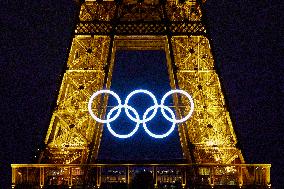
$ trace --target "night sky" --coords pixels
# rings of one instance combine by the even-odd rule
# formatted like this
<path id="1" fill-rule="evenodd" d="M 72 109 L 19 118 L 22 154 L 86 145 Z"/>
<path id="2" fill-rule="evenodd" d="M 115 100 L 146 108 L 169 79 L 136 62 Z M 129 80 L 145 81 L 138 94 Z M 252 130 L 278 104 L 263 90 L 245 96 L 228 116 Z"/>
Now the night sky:
<path id="1" fill-rule="evenodd" d="M 208 0 L 206 7 L 209 30 L 212 41 L 211 45 L 216 61 L 216 65 L 234 125 L 234 128 L 247 163 L 272 163 L 271 177 L 274 188 L 280 188 L 284 185 L 283 162 L 283 104 L 284 85 L 283 80 L 283 51 L 284 47 L 283 36 L 283 11 L 284 6 L 282 0 L 274 1 L 268 0 L 264 1 Z M 52 109 L 55 103 L 68 56 L 74 22 L 76 17 L 75 12 L 76 7 L 74 2 L 70 0 L 54 1 L 41 0 L 37 1 L 14 1 L 2 0 L 0 4 L 0 42 L 1 46 L 0 57 L 0 173 L 0 188 L 7 188 L 10 181 L 10 163 L 32 163 L 37 150 L 42 144 L 51 116 Z M 165 85 L 165 90 L 169 87 Z"/>
<path id="2" fill-rule="evenodd" d="M 124 104 L 125 100 L 130 92 L 139 89 L 144 89 L 152 92 L 156 98 L 159 105 L 164 94 L 170 90 L 171 90 L 166 60 L 166 55 L 164 51 L 117 51 L 115 61 L 110 89 L 118 94 Z M 114 138 L 107 129 L 104 129 L 102 140 L 99 153 L 99 160 L 109 159 L 114 160 L 124 160 L 128 161 L 139 160 L 171 160 L 182 159 L 182 151 L 179 138 L 177 126 L 176 125 L 175 129 L 169 136 L 162 139 L 156 139 L 149 136 L 144 130 L 142 124 L 140 124 L 139 128 L 133 136 L 127 139 Z M 173 124 L 164 118 L 159 108 L 156 115 L 153 119 L 146 123 L 147 127 L 152 133 L 161 134 L 167 133 Z M 129 105 L 136 109 L 141 119 L 144 113 L 149 107 L 153 106 L 153 101 L 147 94 L 137 94 L 130 98 Z M 118 119 L 111 123 L 112 128 L 119 134 L 128 134 L 133 130 L 136 124 L 127 117 L 123 110 Z M 117 101 L 110 97 L 109 106 L 113 107 L 117 105 Z M 173 106 L 172 100 L 169 96 L 164 104 Z M 150 111 L 147 117 L 154 112 Z M 135 115 L 130 110 L 131 115 Z M 166 110 L 167 115 L 170 115 Z M 107 111 L 110 111 L 110 107 Z"/>

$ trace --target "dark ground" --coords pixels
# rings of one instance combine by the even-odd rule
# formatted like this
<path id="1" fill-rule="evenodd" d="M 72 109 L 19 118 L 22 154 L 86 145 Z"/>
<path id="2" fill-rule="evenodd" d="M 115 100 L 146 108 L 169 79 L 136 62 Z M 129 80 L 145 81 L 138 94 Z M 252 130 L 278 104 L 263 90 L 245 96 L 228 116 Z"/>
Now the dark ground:
<path id="1" fill-rule="evenodd" d="M 208 0 L 206 8 L 212 44 L 217 66 L 231 113 L 232 119 L 247 163 L 272 163 L 271 177 L 274 188 L 280 188 L 284 187 L 283 170 L 283 95 L 284 91 L 283 72 L 283 2 L 267 0 L 260 1 Z M 0 57 L 0 127 L 0 188 L 9 188 L 10 178 L 10 163 L 31 163 L 38 148 L 43 139 L 50 120 L 51 112 L 51 104 L 55 103 L 57 91 L 61 82 L 61 78 L 68 53 L 68 49 L 72 31 L 72 26 L 75 19 L 75 6 L 72 0 L 52 1 L 39 0 L 35 1 L 15 1 L 1 0 L 0 5 L 0 25 L 1 29 L 0 42 L 1 46 Z"/>

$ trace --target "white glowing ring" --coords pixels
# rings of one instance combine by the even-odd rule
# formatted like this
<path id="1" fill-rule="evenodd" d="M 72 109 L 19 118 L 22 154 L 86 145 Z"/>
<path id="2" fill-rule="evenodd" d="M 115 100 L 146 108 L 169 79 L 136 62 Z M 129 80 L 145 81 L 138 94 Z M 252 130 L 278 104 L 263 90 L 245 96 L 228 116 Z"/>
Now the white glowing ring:
<path id="1" fill-rule="evenodd" d="M 189 119 L 193 112 L 194 108 L 194 103 L 192 97 L 186 92 L 182 90 L 172 90 L 168 92 L 163 96 L 163 97 L 161 101 L 161 111 L 163 115 L 167 120 L 171 122 L 180 123 L 186 121 L 188 119 Z M 177 120 L 178 119 L 173 119 L 167 116 L 164 110 L 164 109 L 166 106 L 164 105 L 165 101 L 165 99 L 170 95 L 175 93 L 179 93 L 184 95 L 189 99 L 190 103 L 190 111 L 184 118 Z"/>
<path id="2" fill-rule="evenodd" d="M 107 122 L 107 124 L 106 125 L 111 134 L 116 137 L 121 138 L 128 138 L 135 134 L 137 131 L 139 127 L 140 122 L 137 122 L 135 128 L 128 134 L 118 134 L 111 128 L 110 123 L 111 122 Z M 113 111 L 120 109 L 123 107 L 123 108 L 127 108 L 131 110 L 135 115 L 137 119 L 139 119 L 139 115 L 137 111 L 132 107 L 130 106 L 125 105 L 123 106 L 117 106 L 111 109 L 107 115 L 107 120 L 112 115 Z"/>
<path id="3" fill-rule="evenodd" d="M 107 124 L 107 127 L 111 134 L 119 138 L 128 138 L 135 134 L 139 127 L 141 122 L 145 131 L 151 136 L 155 138 L 162 138 L 166 137 L 173 132 L 176 124 L 183 122 L 190 118 L 194 110 L 194 103 L 192 97 L 186 92 L 182 90 L 172 90 L 168 92 L 162 97 L 161 103 L 159 106 L 155 96 L 150 92 L 146 90 L 140 89 L 141 90 L 136 90 L 132 92 L 126 97 L 125 103 L 126 104 L 122 105 L 119 96 L 115 93 L 109 90 L 101 90 L 94 93 L 91 97 L 88 103 L 88 109 L 92 117 L 98 122 Z M 170 95 L 175 93 L 179 93 L 185 95 L 189 99 L 191 108 L 189 113 L 184 118 L 177 120 L 173 111 L 168 107 L 164 105 L 166 98 Z M 105 120 L 100 119 L 93 113 L 92 108 L 92 103 L 95 97 L 102 93 L 106 93 L 114 96 L 118 103 L 118 105 L 111 109 L 107 115 Z M 124 107 L 126 115 L 133 121 L 137 123 L 135 127 L 129 134 L 122 135 L 117 133 L 111 128 L 110 123 L 116 119 L 120 115 L 122 107 L 123 109 Z M 141 120 L 137 111 L 132 107 L 128 105 L 130 98 L 134 95 L 139 93 L 143 93 L 148 95 L 153 99 L 154 105 L 149 108 L 145 111 L 143 115 L 143 119 Z M 146 123 L 154 118 L 157 112 L 158 108 L 161 108 L 161 113 L 168 121 L 172 122 L 172 125 L 168 132 L 158 135 L 151 132 L 147 127 Z M 166 109 L 171 115 L 172 119 L 165 113 Z M 134 117 L 129 113 L 129 109 L 134 113 L 135 117 Z M 152 114 L 147 118 L 148 113 L 153 110 L 154 110 Z M 111 118 L 112 113 L 117 110 L 116 114 Z"/>
<path id="4" fill-rule="evenodd" d="M 164 138 L 168 136 L 173 132 L 175 128 L 176 122 L 172 122 L 172 125 L 170 129 L 166 133 L 162 134 L 156 134 L 152 133 L 148 128 L 147 129 L 146 122 L 143 122 L 143 127 L 146 133 L 147 132 L 151 137 L 156 138 Z M 152 109 L 156 108 L 155 106 L 151 106 L 151 107 L 147 109 L 143 115 L 143 121 L 147 115 Z M 173 119 L 175 119 L 175 115 L 173 111 L 168 107 L 167 106 L 163 106 L 163 108 L 170 112 L 171 115 Z M 161 107 L 160 105 L 159 107 Z"/>
<path id="5" fill-rule="evenodd" d="M 156 97 L 149 91 L 141 89 L 133 91 L 126 97 L 125 104 L 125 112 L 129 118 L 130 119 L 135 122 L 139 122 L 142 123 L 150 121 L 155 116 L 157 112 L 158 107 L 158 103 Z M 128 108 L 129 107 L 128 104 L 131 97 L 136 94 L 140 94 L 138 93 L 143 93 L 149 95 L 152 99 L 154 103 L 154 111 L 148 118 L 144 117 L 146 118 L 143 117 L 143 120 L 137 119 L 136 119 L 129 113 Z"/>
<path id="6" fill-rule="evenodd" d="M 98 122 L 103 123 L 109 123 L 113 121 L 120 115 L 121 111 L 121 107 L 122 107 L 120 98 L 119 97 L 115 92 L 108 90 L 101 90 L 96 92 L 91 96 L 91 97 L 88 103 L 88 108 L 89 112 L 94 119 Z M 110 119 L 108 118 L 105 120 L 103 120 L 97 117 L 93 112 L 92 107 L 92 103 L 95 97 L 102 93 L 106 93 L 111 95 L 116 99 L 118 103 L 118 108 L 119 106 L 117 113 L 111 118 Z"/>

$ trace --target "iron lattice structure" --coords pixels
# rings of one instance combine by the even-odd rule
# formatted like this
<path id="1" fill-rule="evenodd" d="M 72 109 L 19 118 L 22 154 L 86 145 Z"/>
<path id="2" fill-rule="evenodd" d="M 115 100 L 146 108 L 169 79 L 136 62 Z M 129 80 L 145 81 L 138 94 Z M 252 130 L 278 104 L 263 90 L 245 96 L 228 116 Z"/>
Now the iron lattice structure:
<path id="1" fill-rule="evenodd" d="M 45 141 L 45 148 L 41 155 L 40 162 L 60 164 L 89 163 L 96 161 L 102 135 L 103 125 L 94 121 L 89 114 L 87 106 L 89 99 L 93 92 L 106 88 L 110 88 L 113 68 L 115 61 L 115 52 L 120 49 L 131 50 L 164 50 L 166 54 L 167 64 L 170 80 L 170 84 L 173 89 L 178 88 L 186 91 L 193 95 L 195 106 L 195 110 L 191 119 L 179 126 L 179 134 L 184 156 L 190 163 L 218 163 L 222 164 L 237 163 L 244 163 L 241 151 L 236 147 L 237 141 L 229 114 L 226 106 L 219 79 L 214 66 L 214 61 L 202 13 L 202 1 L 189 0 L 182 3 L 170 0 L 166 1 L 151 0 L 139 1 L 132 0 L 114 1 L 87 1 L 81 4 L 78 22 L 76 26 L 67 64 L 67 68 L 61 85 L 56 108 L 53 113 Z M 181 116 L 190 110 L 189 102 L 185 99 L 176 97 L 174 101 L 177 115 Z M 107 103 L 107 99 L 93 101 L 93 109 L 98 115 L 104 116 Z"/>

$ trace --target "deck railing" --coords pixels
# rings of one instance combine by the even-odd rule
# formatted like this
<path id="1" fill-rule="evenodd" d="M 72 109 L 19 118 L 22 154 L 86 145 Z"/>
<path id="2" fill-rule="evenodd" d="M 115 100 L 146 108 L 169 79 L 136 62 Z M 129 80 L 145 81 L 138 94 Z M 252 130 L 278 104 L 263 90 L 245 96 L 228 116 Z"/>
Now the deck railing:
<path id="1" fill-rule="evenodd" d="M 247 188 L 251 187 L 264 188 L 270 188 L 270 164 L 12 164 L 12 188 L 58 188 L 59 185 L 62 188 L 136 188 L 135 185 L 148 185 L 148 188 L 163 188 L 167 187 L 184 188 L 233 188 Z"/>

